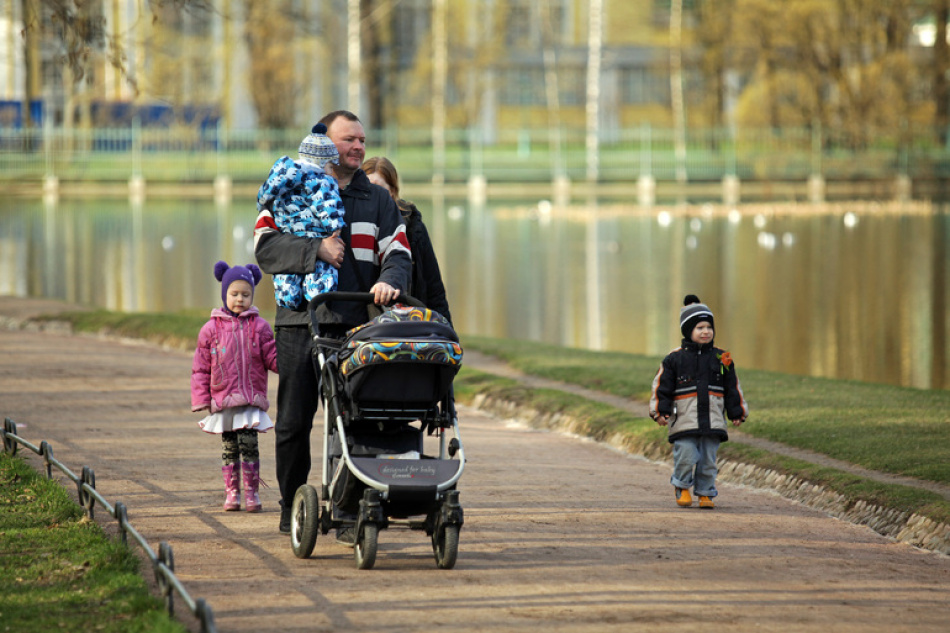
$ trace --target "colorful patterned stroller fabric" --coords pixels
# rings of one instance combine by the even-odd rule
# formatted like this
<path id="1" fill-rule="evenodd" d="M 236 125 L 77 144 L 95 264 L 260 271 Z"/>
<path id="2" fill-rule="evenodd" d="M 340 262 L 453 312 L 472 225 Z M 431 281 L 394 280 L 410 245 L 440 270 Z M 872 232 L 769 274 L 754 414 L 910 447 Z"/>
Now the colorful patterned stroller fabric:
<path id="1" fill-rule="evenodd" d="M 462 359 L 462 349 L 457 341 L 433 338 L 444 331 L 433 332 L 432 328 L 425 329 L 427 338 L 377 338 L 364 339 L 359 333 L 366 328 L 385 323 L 412 322 L 437 323 L 449 327 L 448 321 L 439 314 L 428 309 L 403 306 L 397 306 L 369 322 L 350 331 L 342 355 L 347 357 L 340 367 L 342 375 L 347 376 L 362 368 L 376 363 L 399 362 L 425 362 L 460 367 Z"/>
<path id="2" fill-rule="evenodd" d="M 463 353 L 457 335 L 447 320 L 437 313 L 428 309 L 397 305 L 374 319 L 350 331 L 338 354 L 337 362 L 349 396 L 355 401 L 433 403 L 444 397 L 461 365 Z"/>

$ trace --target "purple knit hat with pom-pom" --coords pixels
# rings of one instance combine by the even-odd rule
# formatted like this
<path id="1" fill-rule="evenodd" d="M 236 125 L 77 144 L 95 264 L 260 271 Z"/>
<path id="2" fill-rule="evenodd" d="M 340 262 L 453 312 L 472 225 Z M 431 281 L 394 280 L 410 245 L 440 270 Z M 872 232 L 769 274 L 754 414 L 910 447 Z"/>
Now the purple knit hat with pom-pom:
<path id="1" fill-rule="evenodd" d="M 244 266 L 238 266 L 230 267 L 225 261 L 218 261 L 214 267 L 214 277 L 222 283 L 222 300 L 225 306 L 227 306 L 227 292 L 230 285 L 234 282 L 240 280 L 247 282 L 251 287 L 253 293 L 254 287 L 258 284 L 262 277 L 262 273 L 259 267 L 254 264 L 248 264 Z"/>

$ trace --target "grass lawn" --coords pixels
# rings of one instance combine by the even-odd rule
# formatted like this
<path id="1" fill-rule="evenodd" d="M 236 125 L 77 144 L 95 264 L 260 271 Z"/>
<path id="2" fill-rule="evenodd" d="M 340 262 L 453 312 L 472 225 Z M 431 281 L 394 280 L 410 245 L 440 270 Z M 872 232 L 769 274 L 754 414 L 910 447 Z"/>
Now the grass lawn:
<path id="1" fill-rule="evenodd" d="M 0 578 L 4 578 L 0 601 L 0 622 L 6 631 L 77 631 L 183 633 L 187 629 L 167 615 L 162 601 L 151 593 L 140 571 L 140 560 L 128 547 L 107 536 L 96 522 L 88 519 L 57 481 L 47 479 L 20 457 L 0 451 Z"/>

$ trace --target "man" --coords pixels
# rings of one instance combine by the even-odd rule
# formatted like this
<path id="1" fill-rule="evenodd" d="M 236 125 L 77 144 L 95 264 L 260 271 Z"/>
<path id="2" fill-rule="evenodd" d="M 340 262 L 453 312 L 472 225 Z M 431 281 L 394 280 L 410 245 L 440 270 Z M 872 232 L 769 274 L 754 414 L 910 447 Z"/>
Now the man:
<path id="1" fill-rule="evenodd" d="M 255 254 L 259 265 L 266 274 L 306 274 L 313 272 L 319 259 L 337 268 L 339 273 L 337 290 L 347 292 L 372 292 L 377 305 L 385 305 L 396 299 L 407 287 L 411 270 L 411 257 L 403 221 L 392 199 L 385 190 L 371 183 L 361 168 L 365 153 L 365 133 L 359 118 L 353 113 L 340 110 L 326 115 L 320 122 L 327 126 L 327 135 L 337 147 L 339 154 L 338 165 L 333 166 L 333 175 L 337 178 L 344 207 L 346 227 L 327 238 L 307 238 L 279 232 L 268 209 L 261 210 L 255 228 Z M 314 416 L 318 407 L 318 376 L 313 364 L 307 307 L 305 302 L 296 309 L 278 307 L 274 324 L 279 374 L 275 436 L 275 457 L 281 501 L 280 533 L 290 534 L 291 507 L 297 488 L 307 482 L 311 466 L 310 437 Z M 366 305 L 349 302 L 322 304 L 317 313 L 321 337 L 342 337 L 346 331 L 367 321 Z"/>

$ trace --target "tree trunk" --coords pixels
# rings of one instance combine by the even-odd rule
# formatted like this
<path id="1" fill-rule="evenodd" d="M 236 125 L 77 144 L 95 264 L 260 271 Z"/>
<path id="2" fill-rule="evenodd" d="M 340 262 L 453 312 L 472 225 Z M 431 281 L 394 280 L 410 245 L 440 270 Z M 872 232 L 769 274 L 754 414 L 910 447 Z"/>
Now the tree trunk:
<path id="1" fill-rule="evenodd" d="M 586 102 L 586 149 L 587 181 L 596 182 L 599 176 L 599 119 L 600 83 L 603 29 L 603 0 L 588 0 L 589 25 L 588 36 L 588 56 Z"/>
<path id="2" fill-rule="evenodd" d="M 347 0 L 347 99 L 347 108 L 354 113 L 359 113 L 361 97 L 360 93 L 362 73 L 361 37 L 360 20 L 361 16 L 360 5 L 360 0 Z"/>
<path id="3" fill-rule="evenodd" d="M 375 129 L 381 130 L 385 129 L 388 123 L 386 119 L 385 99 L 388 94 L 389 72 L 384 70 L 383 61 L 383 25 L 387 22 L 377 19 L 370 19 L 376 8 L 377 2 L 370 0 L 361 3 L 361 17 L 362 27 L 361 31 L 362 45 L 367 54 L 363 62 L 364 75 L 366 79 L 367 101 L 367 113 L 362 113 L 361 118 L 369 125 Z"/>
<path id="4" fill-rule="evenodd" d="M 934 43 L 933 77 L 934 87 L 935 115 L 934 122 L 936 138 L 942 146 L 948 142 L 948 126 L 950 126 L 950 81 L 947 76 L 950 71 L 950 47 L 947 42 L 947 22 L 950 17 L 950 0 L 934 0 L 934 9 L 936 24 L 936 37 Z"/>
<path id="5" fill-rule="evenodd" d="M 21 12 L 24 25 L 24 45 L 25 85 L 23 111 L 22 119 L 24 128 L 34 127 L 31 109 L 32 103 L 40 97 L 41 83 L 41 69 L 39 43 L 41 32 L 41 24 L 37 0 L 22 0 L 22 7 Z"/>
<path id="6" fill-rule="evenodd" d="M 682 0 L 673 0 L 671 4 L 670 19 L 670 58 L 671 104 L 674 127 L 674 150 L 676 162 L 675 170 L 677 183 L 682 184 L 687 181 L 686 160 L 686 120 L 683 87 L 682 58 Z"/>
<path id="7" fill-rule="evenodd" d="M 446 163 L 446 105 L 445 92 L 447 77 L 448 62 L 447 21 L 447 0 L 434 0 L 432 8 L 433 68 L 432 72 L 431 95 L 433 162 L 433 184 L 440 185 L 444 182 Z"/>

